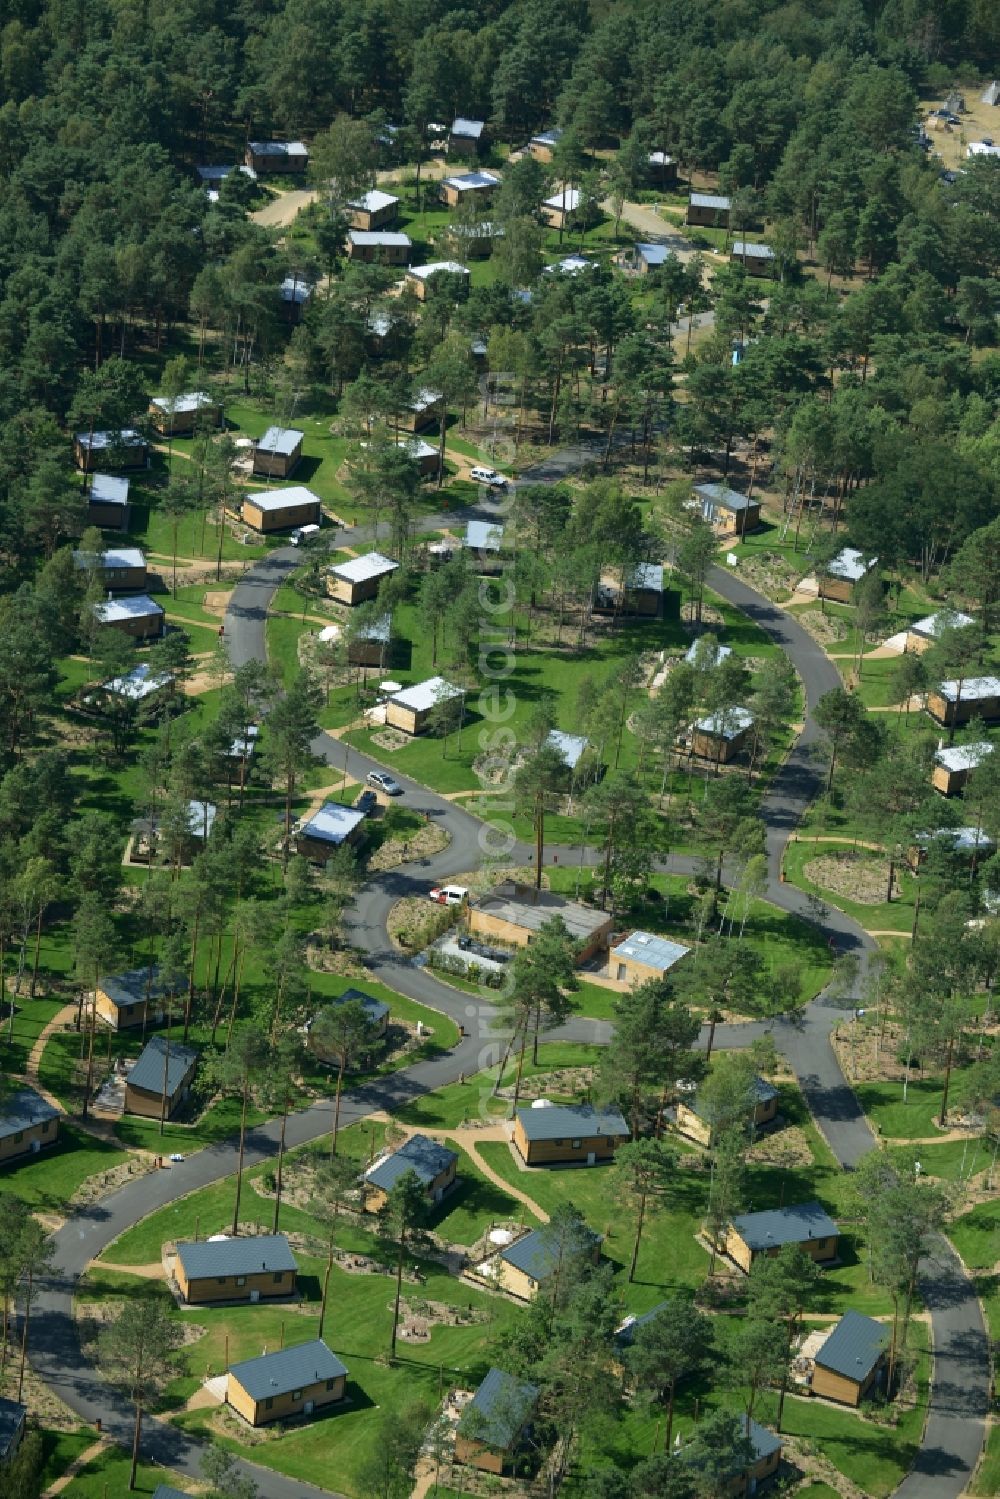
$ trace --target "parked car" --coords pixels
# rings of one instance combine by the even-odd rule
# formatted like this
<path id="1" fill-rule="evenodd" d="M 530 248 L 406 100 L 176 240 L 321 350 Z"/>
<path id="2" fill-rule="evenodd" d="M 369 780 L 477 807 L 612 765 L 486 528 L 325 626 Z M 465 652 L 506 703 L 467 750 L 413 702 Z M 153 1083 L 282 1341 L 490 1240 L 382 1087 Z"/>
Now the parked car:
<path id="1" fill-rule="evenodd" d="M 298 546 L 309 542 L 320 535 L 320 526 L 314 523 L 294 528 L 290 534 L 291 545 Z"/>
<path id="2" fill-rule="evenodd" d="M 374 787 L 389 796 L 398 796 L 403 794 L 403 788 L 389 773 L 378 771 L 373 771 L 368 773 L 366 780 L 367 785 Z"/>
<path id="3" fill-rule="evenodd" d="M 449 884 L 441 887 L 433 887 L 429 893 L 430 900 L 443 905 L 453 906 L 462 904 L 467 898 L 469 893 L 467 887 Z"/>
<path id="4" fill-rule="evenodd" d="M 507 479 L 494 469 L 482 466 L 476 466 L 471 469 L 471 477 L 474 481 L 485 484 L 493 488 L 507 488 Z"/>

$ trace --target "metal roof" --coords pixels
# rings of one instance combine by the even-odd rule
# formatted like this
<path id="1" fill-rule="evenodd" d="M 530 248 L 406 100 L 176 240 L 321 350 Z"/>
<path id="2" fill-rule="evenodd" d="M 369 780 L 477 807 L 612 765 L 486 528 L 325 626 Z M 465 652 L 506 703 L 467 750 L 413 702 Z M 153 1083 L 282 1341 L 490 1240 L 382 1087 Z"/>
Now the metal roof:
<path id="1" fill-rule="evenodd" d="M 772 248 L 765 244 L 761 243 L 748 242 L 743 240 L 734 240 L 731 247 L 731 257 L 740 258 L 745 255 L 749 258 L 768 259 L 774 259 L 774 252 Z"/>
<path id="2" fill-rule="evenodd" d="M 505 527 L 481 520 L 469 520 L 463 544 L 468 548 L 498 552 L 501 549 Z"/>
<path id="3" fill-rule="evenodd" d="M 237 736 L 232 742 L 228 750 L 228 757 L 233 758 L 242 758 L 253 754 L 260 729 L 258 725 L 252 724 L 247 726 L 246 732 Z"/>
<path id="4" fill-rule="evenodd" d="M 691 192 L 688 205 L 728 211 L 732 205 L 729 196 L 697 192 Z"/>
<path id="5" fill-rule="evenodd" d="M 90 566 L 93 561 L 99 561 L 102 571 L 113 569 L 130 569 L 145 568 L 146 564 L 145 554 L 139 548 L 111 546 L 99 554 L 85 553 L 77 550 L 73 551 L 73 559 L 77 567 L 82 569 Z"/>
<path id="6" fill-rule="evenodd" d="M 420 414 L 443 400 L 443 393 L 427 387 L 419 389 L 409 405 L 409 409 Z M 420 269 L 434 269 L 425 267 Z"/>
<path id="7" fill-rule="evenodd" d="M 286 302 L 302 305 L 311 297 L 314 287 L 312 282 L 300 276 L 290 275 L 284 278 L 280 285 L 279 290 L 282 300 Z"/>
<path id="8" fill-rule="evenodd" d="M 828 563 L 826 571 L 831 576 L 853 582 L 860 581 L 877 563 L 877 558 L 866 561 L 860 550 L 846 546 L 837 556 Z"/>
<path id="9" fill-rule="evenodd" d="M 320 497 L 304 485 L 297 485 L 257 492 L 249 491 L 244 493 L 243 504 L 249 503 L 255 506 L 262 512 L 274 512 L 307 504 L 321 505 Z"/>
<path id="10" fill-rule="evenodd" d="M 575 769 L 587 747 L 589 742 L 587 736 L 570 734 L 553 728 L 546 737 L 546 744 L 554 748 L 560 755 L 565 765 L 571 770 Z"/>
<path id="11" fill-rule="evenodd" d="M 268 428 L 262 437 L 256 441 L 256 450 L 277 455 L 291 456 L 303 441 L 304 433 L 296 429 L 287 429 L 275 425 Z"/>
<path id="12" fill-rule="evenodd" d="M 580 190 L 574 188 L 566 188 L 565 193 L 561 190 L 543 201 L 543 207 L 566 212 L 574 212 L 578 209 L 581 198 Z"/>
<path id="13" fill-rule="evenodd" d="M 51 1104 L 32 1088 L 22 1087 L 11 1093 L 0 1105 L 0 1139 L 4 1139 L 49 1120 L 60 1118 L 60 1110 Z"/>
<path id="14" fill-rule="evenodd" d="M 329 568 L 330 573 L 341 580 L 351 583 L 359 583 L 387 575 L 398 569 L 400 563 L 377 551 L 372 551 Z"/>
<path id="15" fill-rule="evenodd" d="M 976 141 L 968 143 L 967 152 L 967 157 L 983 156 L 988 157 L 1000 157 L 1000 146 L 983 141 Z"/>
<path id="16" fill-rule="evenodd" d="M 717 507 L 730 512 L 743 512 L 753 503 L 747 496 L 720 483 L 705 483 L 694 486 L 694 492 L 702 501 L 703 514 L 707 516 L 710 510 Z"/>
<path id="17" fill-rule="evenodd" d="M 581 1225 L 579 1231 L 571 1230 L 567 1241 L 561 1245 L 555 1240 L 551 1231 L 544 1228 L 535 1229 L 500 1251 L 499 1258 L 539 1283 L 554 1271 L 557 1265 L 561 1247 L 564 1258 L 566 1251 L 580 1255 L 590 1255 L 601 1241 L 600 1237 L 585 1225 Z"/>
<path id="18" fill-rule="evenodd" d="M 387 231 L 383 230 L 367 231 L 353 229 L 348 232 L 348 239 L 351 243 L 361 246 L 412 247 L 412 241 L 406 233 L 399 231 Z"/>
<path id="19" fill-rule="evenodd" d="M 460 137 L 478 140 L 481 136 L 485 125 L 484 121 L 463 117 L 456 117 L 453 121 L 450 133 Z"/>
<path id="20" fill-rule="evenodd" d="M 195 171 L 201 181 L 205 183 L 218 183 L 224 180 L 234 172 L 238 172 L 252 180 L 257 180 L 257 174 L 250 166 L 243 164 L 239 165 L 212 165 L 196 166 Z"/>
<path id="21" fill-rule="evenodd" d="M 564 899 L 547 891 L 526 887 L 514 887 L 501 885 L 491 894 L 482 897 L 474 903 L 472 909 L 523 929 L 537 932 L 547 920 L 557 916 L 561 918 L 571 937 L 575 939 L 588 938 L 611 924 L 608 913 Z"/>
<path id="22" fill-rule="evenodd" d="M 664 565 L 647 562 L 643 562 L 636 565 L 628 579 L 626 585 L 629 590 L 638 591 L 663 592 Z"/>
<path id="23" fill-rule="evenodd" d="M 377 189 L 371 189 L 359 198 L 348 202 L 348 208 L 374 213 L 401 202 L 399 197 Z"/>
<path id="24" fill-rule="evenodd" d="M 947 628 L 964 628 L 975 623 L 973 617 L 961 611 L 944 608 L 918 620 L 909 627 L 912 633 L 932 639 L 937 639 Z"/>
<path id="25" fill-rule="evenodd" d="M 800 1243 L 810 1239 L 837 1237 L 839 1228 L 817 1201 L 808 1203 L 734 1216 L 732 1226 L 750 1249 L 759 1250 L 775 1247 L 788 1243 Z"/>
<path id="26" fill-rule="evenodd" d="M 388 612 L 378 618 L 365 624 L 359 624 L 353 632 L 353 638 L 357 640 L 376 641 L 387 644 L 391 638 L 392 614 Z"/>
<path id="27" fill-rule="evenodd" d="M 362 1004 L 370 1024 L 377 1024 L 391 1013 L 389 1004 L 359 989 L 351 987 L 338 996 L 333 997 L 329 1002 L 335 1006 L 349 1002 L 356 1002 Z"/>
<path id="28" fill-rule="evenodd" d="M 231 1237 L 215 1240 L 178 1242 L 176 1248 L 177 1256 L 189 1280 L 232 1275 L 248 1275 L 256 1273 L 297 1271 L 298 1266 L 285 1234 L 244 1237 Z"/>
<path id="29" fill-rule="evenodd" d="M 150 1001 L 163 998 L 173 986 L 175 990 L 184 982 L 180 975 L 175 976 L 172 985 L 166 976 L 162 975 L 159 965 L 154 965 L 151 971 L 146 967 L 138 968 L 100 978 L 98 986 L 102 992 L 115 1007 L 125 1007 L 144 1002 L 147 995 L 147 981 Z"/>
<path id="30" fill-rule="evenodd" d="M 635 247 L 635 253 L 652 266 L 661 265 L 671 258 L 672 252 L 666 245 L 650 242 L 636 242 Z"/>
<path id="31" fill-rule="evenodd" d="M 164 615 L 164 609 L 146 594 L 137 594 L 126 598 L 110 599 L 96 603 L 93 607 L 95 614 L 102 624 Z"/>
<path id="32" fill-rule="evenodd" d="M 447 682 L 442 676 L 436 676 L 406 688 L 392 696 L 390 701 L 399 706 L 416 712 L 427 711 L 443 700 L 464 696 L 464 689 Z"/>
<path id="33" fill-rule="evenodd" d="M 696 640 L 691 645 L 683 658 L 686 663 L 696 665 L 699 660 L 704 664 L 712 667 L 716 666 L 733 653 L 731 648 L 716 641 L 713 642 L 713 646 L 710 655 L 708 647 L 704 647 L 701 640 Z"/>
<path id="34" fill-rule="evenodd" d="M 300 141 L 285 142 L 277 141 L 255 141 L 249 143 L 249 148 L 254 155 L 261 155 L 277 157 L 284 156 L 308 156 L 307 147 Z"/>
<path id="35" fill-rule="evenodd" d="M 542 268 L 545 273 L 575 275 L 585 270 L 593 268 L 596 263 L 580 255 L 572 254 Z"/>
<path id="36" fill-rule="evenodd" d="M 645 1313 L 640 1315 L 628 1315 L 616 1330 L 614 1338 L 615 1345 L 620 1348 L 630 1346 L 634 1341 L 636 1331 L 654 1320 L 670 1303 L 665 1299 Z"/>
<path id="37" fill-rule="evenodd" d="M 344 842 L 349 836 L 365 819 L 366 814 L 332 801 L 323 804 L 311 817 L 300 825 L 298 832 L 302 835 L 338 846 Z"/>
<path id="38" fill-rule="evenodd" d="M 778 1097 L 778 1091 L 776 1087 L 758 1075 L 750 1080 L 749 1087 L 752 1092 L 755 1106 L 768 1103 Z M 685 1106 L 700 1119 L 705 1117 L 702 1106 L 703 1100 L 701 1093 L 696 1093 L 692 1098 L 683 1101 Z"/>
<path id="39" fill-rule="evenodd" d="M 438 448 L 418 437 L 396 438 L 396 443 L 413 461 L 418 462 L 427 457 L 438 457 Z"/>
<path id="40" fill-rule="evenodd" d="M 889 1333 L 886 1327 L 872 1318 L 849 1309 L 842 1317 L 815 1355 L 815 1363 L 849 1379 L 861 1383 L 871 1372 L 889 1345 Z"/>
<path id="41" fill-rule="evenodd" d="M 672 155 L 661 150 L 656 150 L 648 153 L 648 159 L 649 165 L 658 166 L 673 164 L 674 159 Z"/>
<path id="42" fill-rule="evenodd" d="M 688 946 L 642 930 L 634 932 L 625 940 L 612 949 L 611 956 L 620 959 L 624 958 L 638 961 L 666 972 L 682 959 L 691 950 Z"/>
<path id="43" fill-rule="evenodd" d="M 961 699 L 963 703 L 971 701 L 1000 697 L 1000 676 L 985 675 L 978 677 L 969 677 L 961 682 Z M 948 701 L 956 701 L 959 696 L 959 683 L 957 678 L 940 682 L 938 692 Z"/>
<path id="44" fill-rule="evenodd" d="M 0 1396 L 0 1459 L 8 1456 L 16 1442 L 27 1417 L 27 1407 L 21 1403 Z"/>
<path id="45" fill-rule="evenodd" d="M 279 1350 L 230 1366 L 229 1373 L 253 1400 L 257 1401 L 307 1388 L 311 1385 L 348 1374 L 347 1368 L 322 1339 L 315 1339 L 294 1347 Z"/>
<path id="46" fill-rule="evenodd" d="M 738 1463 L 730 1476 L 735 1477 L 740 1473 L 745 1473 L 748 1467 L 764 1460 L 783 1447 L 781 1439 L 772 1432 L 744 1414 L 739 1418 L 743 1432 L 751 1444 L 752 1456 L 749 1464 Z M 698 1466 L 697 1430 L 692 1442 L 677 1449 L 678 1455 L 687 1465 Z"/>
<path id="47" fill-rule="evenodd" d="M 195 799 L 188 801 L 188 823 L 192 836 L 197 838 L 206 837 L 210 834 L 217 815 L 217 809 L 215 804 Z"/>
<path id="48" fill-rule="evenodd" d="M 956 852 L 973 852 L 994 847 L 994 841 L 983 829 L 971 826 L 953 828 L 941 828 L 928 833 L 918 835 L 917 840 L 922 845 L 932 840 L 940 840 L 949 842 Z"/>
<path id="49" fill-rule="evenodd" d="M 389 1192 L 408 1171 L 413 1171 L 423 1185 L 428 1185 L 458 1160 L 457 1152 L 421 1134 L 414 1134 L 399 1149 L 383 1158 L 366 1171 L 364 1177 L 366 1182 Z"/>
<path id="50" fill-rule="evenodd" d="M 124 505 L 128 503 L 129 479 L 102 474 L 93 474 L 88 500 L 90 503 L 118 504 Z"/>
<path id="51" fill-rule="evenodd" d="M 408 275 L 424 281 L 439 273 L 470 275 L 468 268 L 458 262 L 449 260 L 424 264 L 419 266 L 410 266 L 407 271 Z"/>
<path id="52" fill-rule="evenodd" d="M 208 393 L 201 391 L 196 391 L 183 394 L 174 399 L 164 396 L 153 397 L 150 404 L 166 415 L 187 414 L 198 411 L 216 404 Z"/>
<path id="53" fill-rule="evenodd" d="M 935 762 L 951 772 L 976 769 L 994 751 L 994 745 L 987 740 L 973 743 L 953 746 L 940 749 L 935 756 Z"/>
<path id="54" fill-rule="evenodd" d="M 491 188 L 499 185 L 500 179 L 490 172 L 480 171 L 474 171 L 466 173 L 458 174 L 443 179 L 443 185 L 453 188 L 460 193 Z"/>
<path id="55" fill-rule="evenodd" d="M 619 1109 L 611 1107 L 599 1108 L 588 1105 L 558 1105 L 520 1108 L 516 1113 L 527 1141 L 538 1142 L 599 1135 L 614 1136 L 629 1136 L 629 1128 Z"/>
<path id="56" fill-rule="evenodd" d="M 166 1038 L 158 1035 L 150 1038 L 127 1075 L 127 1084 L 161 1096 L 165 1091 L 168 1098 L 172 1098 L 183 1084 L 190 1069 L 198 1060 L 198 1052 L 193 1048 L 172 1042 L 168 1046 Z M 166 1087 L 164 1090 L 164 1074 L 166 1070 Z"/>
<path id="57" fill-rule="evenodd" d="M 171 677 L 169 673 L 154 674 L 148 663 L 141 663 L 124 676 L 115 678 L 102 684 L 103 690 L 133 701 L 141 701 L 169 684 Z"/>
<path id="58" fill-rule="evenodd" d="M 695 726 L 700 732 L 710 735 L 717 735 L 727 741 L 734 739 L 752 726 L 754 722 L 753 715 L 745 708 L 737 707 L 708 715 L 697 722 Z"/>
<path id="59" fill-rule="evenodd" d="M 532 136 L 531 143 L 547 146 L 553 146 L 557 144 L 562 137 L 564 132 L 560 127 L 554 127 L 553 128 Z"/>
<path id="60" fill-rule="evenodd" d="M 492 1366 L 463 1412 L 458 1427 L 459 1431 L 489 1447 L 503 1451 L 512 1447 L 533 1412 L 539 1397 L 539 1388 Z"/>
<path id="61" fill-rule="evenodd" d="M 82 448 L 95 452 L 121 447 L 148 447 L 147 440 L 141 433 L 134 429 L 122 429 L 116 432 L 104 431 L 76 433 L 76 441 Z"/>

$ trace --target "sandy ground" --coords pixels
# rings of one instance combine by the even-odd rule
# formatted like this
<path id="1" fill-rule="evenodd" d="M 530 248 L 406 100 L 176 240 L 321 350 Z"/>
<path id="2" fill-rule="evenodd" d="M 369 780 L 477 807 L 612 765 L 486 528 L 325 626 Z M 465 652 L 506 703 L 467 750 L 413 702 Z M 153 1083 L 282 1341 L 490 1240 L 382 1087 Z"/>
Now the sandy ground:
<path id="1" fill-rule="evenodd" d="M 294 221 L 300 211 L 316 200 L 319 195 L 316 189 L 301 189 L 283 192 L 249 216 L 256 222 L 267 227 L 284 227 Z M 467 164 L 457 164 L 437 159 L 423 164 L 421 175 L 422 181 L 434 181 L 458 171 L 470 169 Z M 388 185 L 398 181 L 403 169 L 393 168 L 377 173 L 379 185 Z M 406 168 L 407 174 L 413 169 Z"/>
<path id="2" fill-rule="evenodd" d="M 958 91 L 963 94 L 966 110 L 961 116 L 961 126 L 938 128 L 938 122 L 929 120 L 930 112 L 945 105 L 945 97 L 936 98 L 927 102 L 922 113 L 922 121 L 932 142 L 931 153 L 940 157 L 943 166 L 951 168 L 965 164 L 967 143 L 989 136 L 1000 142 L 1000 107 L 983 104 L 980 97 L 985 86 L 984 82 L 957 85 Z"/>

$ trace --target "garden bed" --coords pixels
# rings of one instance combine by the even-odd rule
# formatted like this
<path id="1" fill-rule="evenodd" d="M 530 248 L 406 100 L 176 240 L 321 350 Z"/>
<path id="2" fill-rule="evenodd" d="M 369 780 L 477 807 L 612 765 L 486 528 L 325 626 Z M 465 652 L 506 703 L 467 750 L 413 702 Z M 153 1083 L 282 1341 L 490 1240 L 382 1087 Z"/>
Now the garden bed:
<path id="1" fill-rule="evenodd" d="M 865 905 L 881 905 L 886 902 L 887 894 L 888 864 L 885 857 L 874 856 L 869 853 L 853 850 L 820 855 L 804 863 L 803 873 L 810 882 L 837 896 Z M 892 896 L 897 899 L 903 893 L 894 873 Z"/>

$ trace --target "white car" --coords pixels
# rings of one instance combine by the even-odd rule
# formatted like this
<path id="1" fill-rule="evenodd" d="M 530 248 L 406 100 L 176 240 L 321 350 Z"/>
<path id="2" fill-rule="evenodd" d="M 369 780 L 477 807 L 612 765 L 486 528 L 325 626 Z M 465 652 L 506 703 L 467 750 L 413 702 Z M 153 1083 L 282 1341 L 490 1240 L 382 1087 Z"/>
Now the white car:
<path id="1" fill-rule="evenodd" d="M 449 906 L 459 905 L 465 902 L 469 893 L 468 888 L 457 885 L 448 884 L 441 887 L 435 887 L 430 890 L 429 895 L 430 900 L 436 903 Z"/>
<path id="2" fill-rule="evenodd" d="M 471 477 L 474 481 L 485 484 L 494 488 L 506 488 L 507 481 L 503 476 L 493 469 L 481 466 L 471 468 Z"/>

